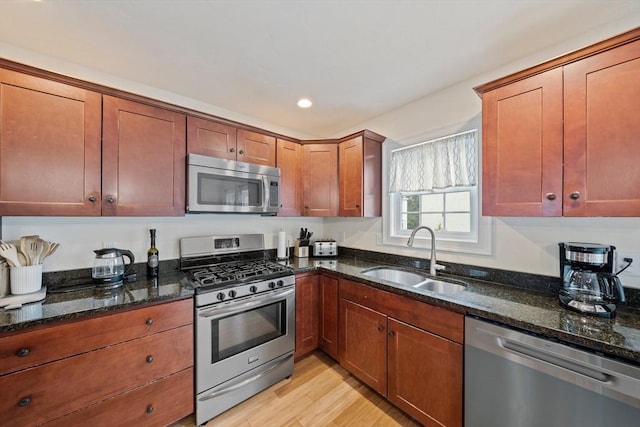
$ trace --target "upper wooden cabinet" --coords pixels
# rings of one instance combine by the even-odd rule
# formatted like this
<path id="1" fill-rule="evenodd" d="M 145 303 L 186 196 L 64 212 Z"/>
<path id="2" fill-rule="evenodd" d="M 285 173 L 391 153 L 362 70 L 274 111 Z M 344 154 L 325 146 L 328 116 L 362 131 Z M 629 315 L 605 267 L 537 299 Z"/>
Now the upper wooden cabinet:
<path id="1" fill-rule="evenodd" d="M 337 216 L 338 212 L 338 148 L 336 143 L 313 143 L 303 145 L 303 169 L 304 173 L 303 194 L 303 214 L 307 216 L 326 217 Z"/>
<path id="2" fill-rule="evenodd" d="M 260 133 L 236 128 L 232 126 L 210 120 L 189 116 L 187 120 L 187 152 L 191 153 L 269 166 L 276 167 L 276 138 Z"/>
<path id="3" fill-rule="evenodd" d="M 232 160 L 236 160 L 236 147 L 237 129 L 231 126 L 209 120 L 188 116 L 187 119 L 187 152 L 202 155 L 227 159 Z"/>
<path id="4" fill-rule="evenodd" d="M 160 108 L 109 96 L 103 96 L 103 179 L 102 183 L 103 215 L 154 216 L 178 216 L 185 214 L 185 174 L 186 154 L 185 131 L 186 120 L 185 115 Z"/>
<path id="5" fill-rule="evenodd" d="M 302 216 L 302 210 L 303 175 L 302 168 L 302 146 L 295 142 L 281 139 L 277 139 L 277 150 L 276 165 L 281 170 L 280 187 L 280 200 L 281 204 L 277 216 Z"/>
<path id="6" fill-rule="evenodd" d="M 364 131 L 358 134 L 347 137 L 339 142 L 339 216 L 365 217 L 380 217 L 382 212 L 382 144 L 385 138 L 370 131 Z"/>
<path id="7" fill-rule="evenodd" d="M 0 68 L 0 215 L 42 215 L 97 216 L 101 214 L 101 94 L 65 84 Z"/>
<path id="8" fill-rule="evenodd" d="M 640 170 L 637 166 L 640 150 L 637 137 L 640 133 L 640 28 L 477 88 L 483 100 L 483 214 L 497 216 L 640 216 Z"/>

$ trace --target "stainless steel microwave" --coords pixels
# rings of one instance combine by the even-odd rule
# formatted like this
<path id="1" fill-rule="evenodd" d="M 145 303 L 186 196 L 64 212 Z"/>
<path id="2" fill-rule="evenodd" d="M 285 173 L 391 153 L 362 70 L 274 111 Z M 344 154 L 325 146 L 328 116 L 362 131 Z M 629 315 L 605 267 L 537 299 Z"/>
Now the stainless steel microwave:
<path id="1" fill-rule="evenodd" d="M 272 167 L 194 154 L 188 154 L 187 167 L 187 212 L 194 213 L 250 213 L 266 215 L 274 215 L 279 211 L 280 169 Z"/>

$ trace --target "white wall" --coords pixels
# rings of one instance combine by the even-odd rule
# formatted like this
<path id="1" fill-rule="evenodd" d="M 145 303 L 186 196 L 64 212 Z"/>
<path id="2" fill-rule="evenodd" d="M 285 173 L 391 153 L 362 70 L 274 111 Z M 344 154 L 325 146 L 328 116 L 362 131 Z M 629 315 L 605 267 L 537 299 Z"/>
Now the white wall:
<path id="1" fill-rule="evenodd" d="M 104 243 L 110 242 L 120 248 L 132 250 L 138 262 L 146 262 L 146 252 L 150 244 L 149 228 L 157 228 L 157 246 L 161 260 L 174 259 L 179 258 L 179 239 L 185 237 L 242 233 L 259 233 L 265 235 L 265 247 L 269 249 L 277 248 L 277 234 L 280 229 L 286 231 L 292 245 L 301 227 L 306 227 L 318 237 L 323 235 L 323 223 L 321 218 L 292 218 L 264 217 L 253 215 L 203 214 L 191 214 L 184 217 L 136 217 L 2 217 L 2 240 L 19 239 L 20 236 L 38 234 L 44 239 L 61 243 L 58 251 L 44 262 L 44 271 L 59 271 L 91 267 L 95 255 L 92 250 L 102 248 Z"/>
<path id="2" fill-rule="evenodd" d="M 615 245 L 619 251 L 640 253 L 640 218 L 494 218 L 493 223 L 493 248 L 490 256 L 440 252 L 438 256 L 440 260 L 546 275 L 558 275 L 558 241 L 584 241 Z M 467 129 L 470 124 L 478 123 L 481 116 L 481 100 L 471 88 L 626 31 L 640 25 L 640 17 L 632 17 L 625 20 L 616 22 L 592 32 L 521 60 L 451 87 L 357 126 L 350 130 L 366 128 L 386 136 L 393 141 L 405 145 Z M 343 240 L 340 245 L 351 247 L 389 253 L 428 258 L 428 251 L 396 246 L 378 245 L 384 222 L 380 219 L 357 220 L 349 219 L 325 219 L 326 234 Z M 625 286 L 640 287 L 640 277 L 623 275 L 622 279 Z"/>

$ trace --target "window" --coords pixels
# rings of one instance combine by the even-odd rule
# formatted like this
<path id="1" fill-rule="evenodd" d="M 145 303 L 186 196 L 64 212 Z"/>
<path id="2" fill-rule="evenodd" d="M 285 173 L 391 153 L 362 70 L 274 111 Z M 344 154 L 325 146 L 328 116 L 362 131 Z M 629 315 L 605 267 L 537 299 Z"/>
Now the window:
<path id="1" fill-rule="evenodd" d="M 383 216 L 385 224 L 384 244 L 406 245 L 407 239 L 413 229 L 418 226 L 428 226 L 436 232 L 438 250 L 475 253 L 490 253 L 490 218 L 481 218 L 478 193 L 478 144 L 477 129 L 389 151 L 388 186 L 389 190 L 388 207 L 388 215 Z M 429 246 L 428 233 L 416 235 L 416 246 Z"/>

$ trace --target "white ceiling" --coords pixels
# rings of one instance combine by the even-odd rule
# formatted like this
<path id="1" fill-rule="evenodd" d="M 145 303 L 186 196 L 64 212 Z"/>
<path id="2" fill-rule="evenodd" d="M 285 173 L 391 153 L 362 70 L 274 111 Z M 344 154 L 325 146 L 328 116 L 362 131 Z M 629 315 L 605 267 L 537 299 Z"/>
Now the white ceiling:
<path id="1" fill-rule="evenodd" d="M 310 136 L 327 137 L 456 83 L 478 75 L 609 23 L 640 12 L 639 0 L 224 0 L 0 0 L 0 42 L 46 55 L 203 102 Z M 302 95 L 314 101 L 312 109 L 301 110 L 294 104 Z"/>

